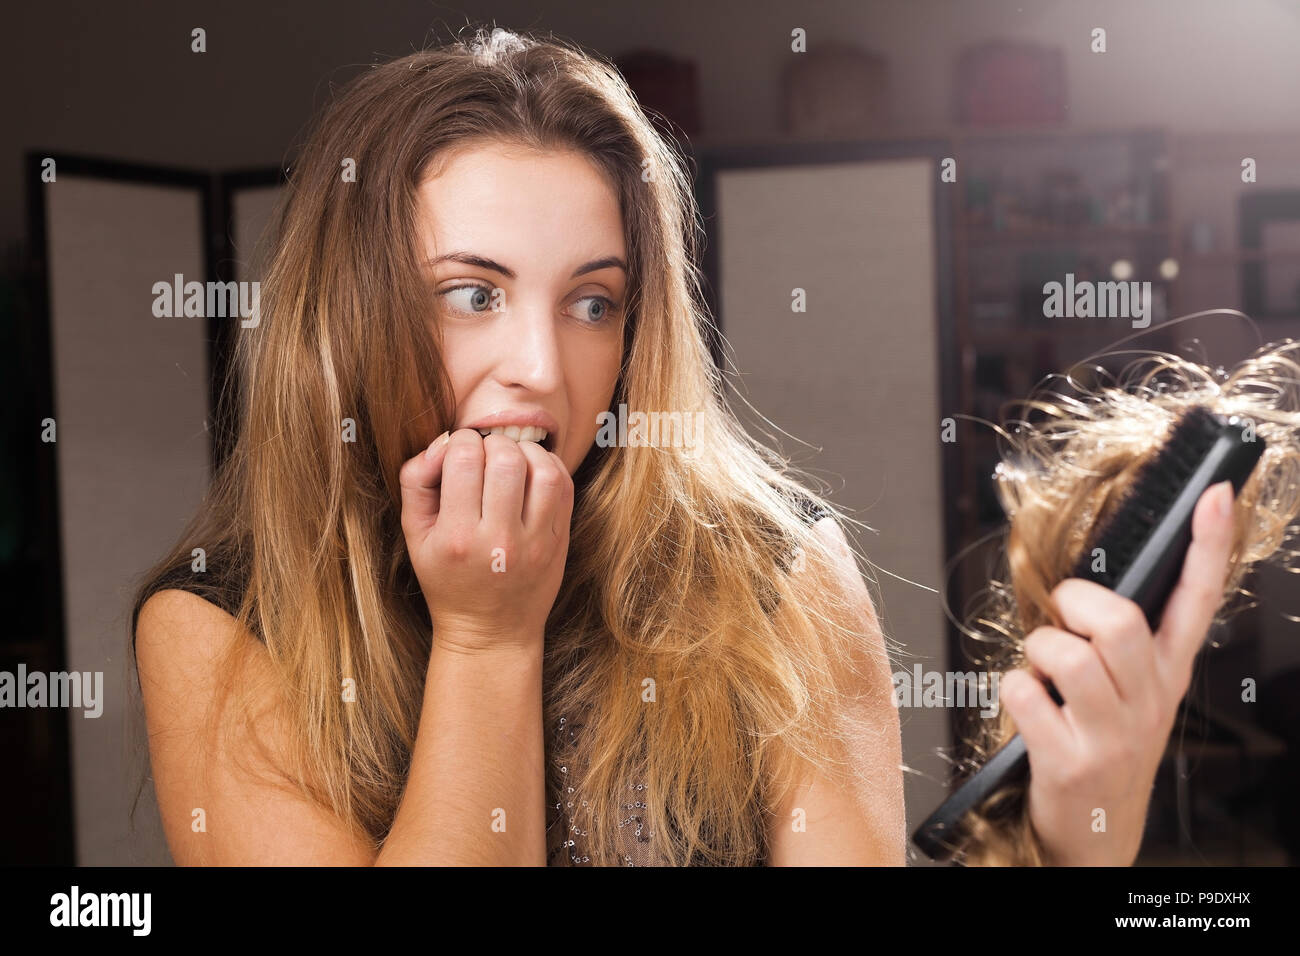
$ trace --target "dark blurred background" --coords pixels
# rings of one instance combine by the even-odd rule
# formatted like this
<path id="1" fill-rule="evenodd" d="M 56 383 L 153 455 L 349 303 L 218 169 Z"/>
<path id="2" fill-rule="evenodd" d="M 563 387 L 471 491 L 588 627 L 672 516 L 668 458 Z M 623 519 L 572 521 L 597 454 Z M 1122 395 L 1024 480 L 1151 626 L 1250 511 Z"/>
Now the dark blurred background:
<path id="1" fill-rule="evenodd" d="M 963 670 L 962 648 L 931 589 L 945 590 L 957 609 L 987 580 L 987 547 L 967 551 L 1001 521 L 990 478 L 997 455 L 991 432 L 959 418 L 958 441 L 941 447 L 933 436 L 945 416 L 998 417 L 1001 404 L 1136 330 L 1123 321 L 1043 319 L 1044 282 L 1127 279 L 1153 284 L 1152 328 L 1136 344 L 1233 364 L 1261 342 L 1295 335 L 1300 323 L 1300 4 L 1292 0 L 1032 2 L 1028 0 L 654 3 L 314 3 L 21 4 L 8 11 L 0 47 L 4 148 L 0 153 L 0 360 L 6 391 L 0 488 L 0 568 L 11 624 L 0 637 L 0 670 L 104 670 L 106 712 L 97 722 L 57 709 L 0 711 L 0 741 L 11 783 L 0 791 L 0 861 L 98 864 L 167 861 L 153 806 L 128 823 L 144 745 L 126 697 L 125 612 L 132 582 L 177 536 L 220 456 L 209 426 L 232 323 L 162 324 L 149 313 L 151 279 L 248 277 L 252 246 L 307 122 L 335 88 L 373 63 L 442 39 L 468 21 L 557 34 L 615 59 L 642 102 L 692 157 L 710 236 L 709 291 L 758 409 L 826 455 L 800 458 L 877 532 L 859 543 L 878 565 L 922 587 L 881 579 L 885 626 L 929 668 Z M 1266 573 L 1255 587 L 1263 604 L 1214 637 L 1159 779 L 1140 864 L 1294 864 L 1300 839 L 1288 810 L 1300 794 L 1296 681 L 1300 658 L 1292 578 Z M 971 715 L 948 709 L 903 712 L 909 828 L 941 800 L 949 773 L 934 751 L 950 746 Z M 847 230 L 835 276 L 790 268 L 763 287 L 773 261 L 796 256 L 809 237 L 793 219 L 826 203 L 827 231 Z M 789 288 L 798 286 L 839 304 L 782 341 L 769 331 L 789 328 Z M 1209 309 L 1245 310 L 1254 324 L 1220 313 L 1166 328 L 1169 319 Z M 871 422 L 847 437 L 833 405 Z M 59 443 L 40 440 L 46 417 L 59 420 Z M 834 177 L 862 170 L 862 192 Z M 1242 701 L 1242 679 L 1257 683 L 1258 700 Z M 55 159 L 58 180 L 41 179 L 43 160 Z M 911 299 L 887 284 L 905 273 Z M 204 30 L 205 52 L 193 52 L 193 29 Z"/>

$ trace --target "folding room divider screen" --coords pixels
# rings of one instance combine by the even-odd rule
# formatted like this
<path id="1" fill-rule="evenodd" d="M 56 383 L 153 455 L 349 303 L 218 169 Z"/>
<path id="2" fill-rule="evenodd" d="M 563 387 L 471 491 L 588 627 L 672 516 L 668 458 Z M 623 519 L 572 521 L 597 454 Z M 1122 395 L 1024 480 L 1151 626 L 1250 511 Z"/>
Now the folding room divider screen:
<path id="1" fill-rule="evenodd" d="M 214 445 L 213 402 L 235 323 L 241 319 L 157 315 L 155 283 L 252 279 L 247 260 L 277 192 L 275 172 L 226 176 L 65 156 L 31 154 L 28 159 L 30 246 L 36 267 L 37 361 L 47 367 L 37 402 L 54 422 L 54 442 L 37 444 L 32 469 L 48 468 L 57 489 L 36 519 L 58 544 L 48 552 L 44 602 L 63 611 L 47 615 L 46 633 L 33 636 L 28 659 L 50 661 L 49 669 L 102 674 L 102 713 L 95 718 L 76 708 L 44 711 L 50 735 L 27 734 L 25 758 L 42 780 L 66 761 L 72 777 L 70 814 L 52 813 L 45 827 L 75 833 L 75 857 L 64 862 L 93 865 L 167 862 L 168 856 L 149 786 L 132 822 L 130 808 L 147 765 L 147 745 L 127 692 L 132 680 L 128 653 L 131 595 L 140 575 L 174 543 L 201 500 L 221 450 Z M 52 750 L 35 744 L 47 737 L 56 742 Z M 69 753 L 57 753 L 64 739 Z"/>

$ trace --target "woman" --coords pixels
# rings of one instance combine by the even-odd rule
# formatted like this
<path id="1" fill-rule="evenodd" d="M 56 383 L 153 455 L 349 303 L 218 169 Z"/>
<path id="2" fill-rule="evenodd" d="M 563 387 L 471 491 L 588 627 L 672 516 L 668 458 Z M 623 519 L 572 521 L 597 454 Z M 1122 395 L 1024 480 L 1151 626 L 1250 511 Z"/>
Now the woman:
<path id="1" fill-rule="evenodd" d="M 260 326 L 239 333 L 240 411 L 236 448 L 191 528 L 138 592 L 135 644 L 158 798 L 172 855 L 181 863 L 506 864 L 901 864 L 906 860 L 900 746 L 887 649 L 851 549 L 829 509 L 728 414 L 706 344 L 695 262 L 699 235 L 687 172 L 610 66 L 573 48 L 498 31 L 376 67 L 350 85 L 313 130 L 286 191 L 263 288 Z M 1115 728 L 1155 730 L 1178 702 L 1109 700 L 1113 668 L 1146 671 L 1157 661 L 1112 594 L 1079 594 L 1078 629 L 1096 640 L 1044 641 L 1034 663 L 1080 706 L 1067 727 L 1039 681 L 1010 682 L 1003 698 L 1023 728 L 1035 769 L 1031 797 L 1047 862 L 1132 862 L 1154 770 L 1152 745 L 1116 764 Z M 1225 561 L 1222 527 L 1204 513 L 1193 552 L 1173 665 L 1206 631 L 1199 592 Z M 619 409 L 689 422 L 691 442 L 645 440 L 636 430 L 611 447 L 603 413 Z M 1099 799 L 1121 824 L 1100 839 L 1087 824 Z M 1079 766 L 1097 773 L 1070 790 Z"/>

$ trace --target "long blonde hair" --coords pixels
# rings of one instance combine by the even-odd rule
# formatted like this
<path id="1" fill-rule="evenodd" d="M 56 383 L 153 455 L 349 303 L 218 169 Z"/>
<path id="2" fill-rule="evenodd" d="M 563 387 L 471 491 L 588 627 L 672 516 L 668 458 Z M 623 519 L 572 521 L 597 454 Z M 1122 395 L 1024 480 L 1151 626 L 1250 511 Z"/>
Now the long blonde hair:
<path id="1" fill-rule="evenodd" d="M 644 815 L 660 858 L 669 863 L 747 864 L 762 860 L 775 787 L 786 787 L 806 760 L 839 781 L 847 771 L 845 708 L 870 663 L 866 638 L 832 582 L 835 556 L 809 529 L 795 500 L 831 507 L 775 453 L 749 436 L 727 408 L 706 340 L 710 329 L 696 264 L 702 234 L 685 159 L 646 118 L 616 68 L 566 42 L 479 29 L 472 36 L 373 67 L 352 82 L 324 112 L 297 160 L 279 205 L 262 290 L 260 327 L 240 330 L 236 349 L 238 424 L 233 451 L 216 476 L 204 505 L 176 546 L 144 579 L 135 609 L 201 546 L 210 574 L 238 605 L 237 619 L 263 640 L 293 724 L 284 777 L 379 848 L 387 835 L 406 781 L 432 636 L 428 611 L 410 566 L 400 525 L 399 467 L 456 420 L 414 243 L 417 183 L 434 156 L 472 138 L 581 151 L 609 175 L 621 203 L 629 257 L 629 319 L 623 366 L 612 407 L 694 413 L 699 426 L 695 447 L 594 448 L 575 478 L 576 496 L 566 574 L 546 626 L 545 719 L 582 719 L 589 855 L 594 863 L 622 863 L 615 825 L 628 780 L 646 781 Z M 565 753 L 548 745 L 548 796 L 556 802 Z M 240 702 L 255 689 L 240 679 L 237 648 L 223 671 Z M 785 574 L 798 547 L 809 574 Z M 339 176 L 345 157 L 356 160 L 356 182 Z M 344 419 L 355 422 L 355 441 L 340 440 Z M 355 681 L 355 702 L 341 699 L 342 681 Z"/>

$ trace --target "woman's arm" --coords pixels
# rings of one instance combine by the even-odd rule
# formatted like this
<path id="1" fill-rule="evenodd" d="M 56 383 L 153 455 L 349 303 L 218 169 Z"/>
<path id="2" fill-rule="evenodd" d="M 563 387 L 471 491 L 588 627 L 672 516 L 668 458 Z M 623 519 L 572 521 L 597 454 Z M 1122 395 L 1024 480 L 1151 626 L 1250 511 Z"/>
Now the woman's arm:
<path id="1" fill-rule="evenodd" d="M 529 641 L 521 637 L 519 643 L 532 646 L 472 651 L 454 650 L 435 642 L 428 669 L 421 722 L 406 791 L 387 842 L 375 863 L 379 865 L 545 865 L 545 807 L 542 726 L 542 639 Z"/>
<path id="2" fill-rule="evenodd" d="M 277 708 L 269 692 L 251 721 L 271 753 L 261 758 L 248 732 L 227 721 L 214 727 L 208 709 L 218 688 L 216 666 L 232 640 L 247 648 L 244 678 L 271 688 L 271 671 L 265 648 L 227 613 L 188 591 L 166 590 L 153 595 L 143 606 L 137 625 L 137 660 L 148 725 L 152 770 L 165 833 L 175 862 L 182 865 L 544 864 L 540 658 L 511 653 L 474 655 L 436 647 L 430 661 L 422 714 L 407 788 L 390 834 L 379 855 L 364 836 L 283 781 L 279 769 L 291 732 L 283 709 Z M 504 830 L 493 828 L 493 813 L 504 809 Z"/>
<path id="3" fill-rule="evenodd" d="M 906 843 L 900 724 L 897 708 L 893 706 L 892 678 L 885 653 L 884 638 L 869 595 L 841 527 L 831 518 L 818 521 L 813 529 L 839 557 L 836 586 L 853 613 L 846 625 L 862 636 L 864 657 L 873 663 L 858 693 L 856 712 L 842 716 L 856 729 L 857 748 L 848 756 L 857 784 L 851 788 L 836 785 L 812 768 L 807 768 L 801 782 L 780 798 L 769 836 L 769 864 L 775 866 L 858 865 L 905 865 Z M 794 574 L 811 573 L 807 566 Z"/>

